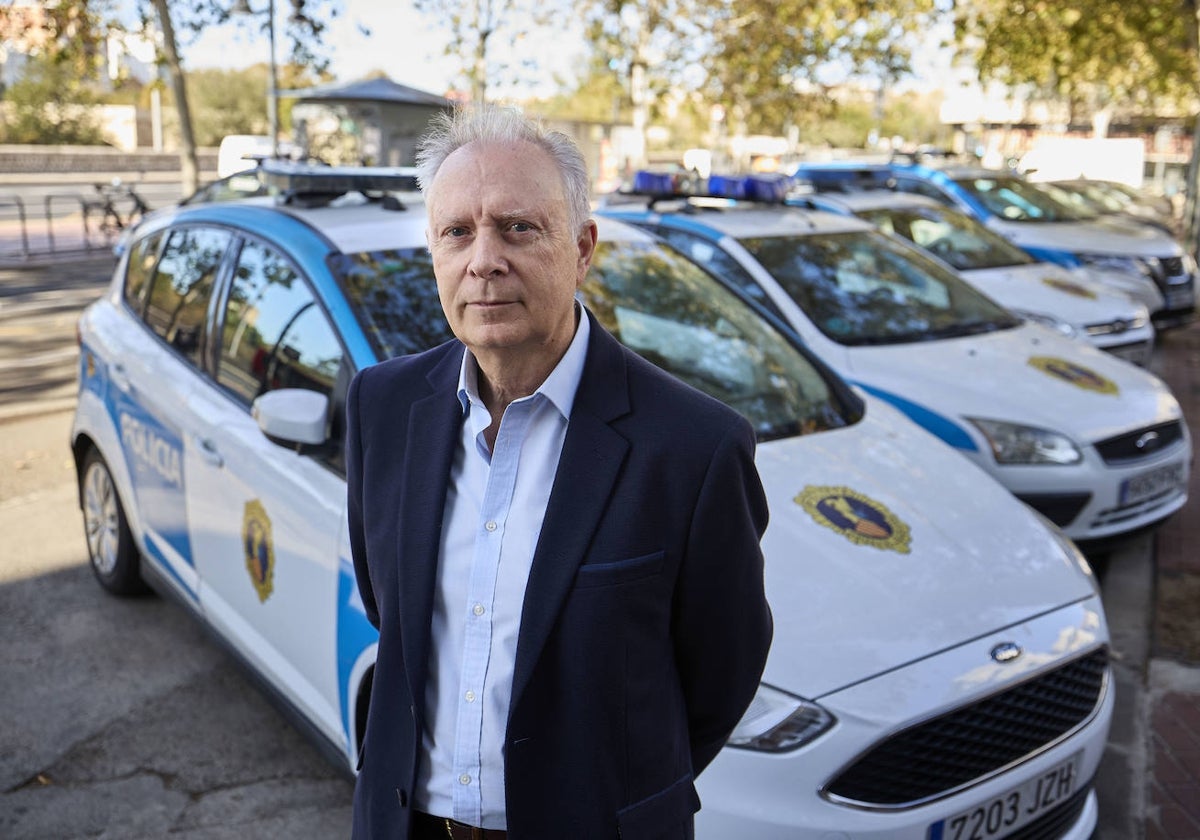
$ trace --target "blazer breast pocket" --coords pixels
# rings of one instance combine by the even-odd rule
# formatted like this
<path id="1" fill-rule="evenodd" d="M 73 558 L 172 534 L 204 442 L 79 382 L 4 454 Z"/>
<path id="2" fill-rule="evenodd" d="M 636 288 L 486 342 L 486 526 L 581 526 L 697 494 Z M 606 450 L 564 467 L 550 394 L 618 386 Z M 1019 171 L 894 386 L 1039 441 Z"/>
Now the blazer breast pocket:
<path id="1" fill-rule="evenodd" d="M 659 551 L 629 559 L 611 562 L 585 564 L 579 567 L 575 579 L 575 588 L 615 585 L 632 582 L 657 575 L 661 572 L 665 558 L 665 551 Z"/>

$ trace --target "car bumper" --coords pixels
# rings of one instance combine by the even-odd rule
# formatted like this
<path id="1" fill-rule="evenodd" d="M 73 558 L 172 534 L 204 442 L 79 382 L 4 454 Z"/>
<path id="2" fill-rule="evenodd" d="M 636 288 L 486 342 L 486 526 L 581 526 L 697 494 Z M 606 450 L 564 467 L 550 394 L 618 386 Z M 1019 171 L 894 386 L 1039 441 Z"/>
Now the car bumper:
<path id="1" fill-rule="evenodd" d="M 834 727 L 815 741 L 790 753 L 774 754 L 727 748 L 697 782 L 703 805 L 697 817 L 697 840 L 752 836 L 756 840 L 819 840 L 875 838 L 882 840 L 953 840 L 946 830 L 948 821 L 1005 797 L 1074 758 L 1078 775 L 1072 794 L 1035 818 L 1062 818 L 1065 838 L 1088 838 L 1097 820 L 1096 798 L 1088 789 L 1105 749 L 1113 708 L 1111 676 L 1107 671 L 1094 708 L 1080 723 L 1031 754 L 953 790 L 910 804 L 876 806 L 845 802 L 822 791 L 850 764 L 888 738 L 1003 693 L 1053 670 L 1108 638 L 1098 597 L 1094 597 L 952 648 L 817 699 L 838 720 Z M 988 652 L 1017 638 L 1023 650 L 1020 658 L 1006 663 L 994 662 Z"/>
<path id="2" fill-rule="evenodd" d="M 1086 447 L 1082 464 L 1067 466 L 999 466 L 994 463 L 983 464 L 987 470 L 1019 498 L 1045 515 L 1073 540 L 1086 541 L 1120 536 L 1162 521 L 1185 505 L 1192 456 L 1190 438 L 1185 438 L 1151 457 L 1117 464 L 1106 463 L 1092 447 Z"/>

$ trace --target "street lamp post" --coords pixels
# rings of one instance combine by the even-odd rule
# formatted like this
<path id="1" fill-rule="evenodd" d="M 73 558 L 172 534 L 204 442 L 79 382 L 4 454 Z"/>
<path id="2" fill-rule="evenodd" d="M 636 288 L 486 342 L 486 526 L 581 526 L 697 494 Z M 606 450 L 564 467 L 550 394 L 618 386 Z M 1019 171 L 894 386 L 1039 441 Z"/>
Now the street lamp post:
<path id="1" fill-rule="evenodd" d="M 278 74 L 276 60 L 275 27 L 275 0 L 268 0 L 267 12 L 268 18 L 267 26 L 269 46 L 268 110 L 268 128 L 270 140 L 271 158 L 277 158 L 279 121 L 278 86 Z M 246 15 L 256 14 L 250 7 L 248 0 L 238 0 L 233 9 L 233 14 Z"/>

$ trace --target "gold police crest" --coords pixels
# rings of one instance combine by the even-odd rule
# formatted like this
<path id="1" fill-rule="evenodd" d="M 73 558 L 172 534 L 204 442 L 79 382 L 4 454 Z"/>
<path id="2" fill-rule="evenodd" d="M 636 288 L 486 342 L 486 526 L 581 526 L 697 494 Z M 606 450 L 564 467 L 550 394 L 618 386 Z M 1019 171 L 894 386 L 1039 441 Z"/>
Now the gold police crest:
<path id="1" fill-rule="evenodd" d="M 1043 277 L 1042 282 L 1046 285 L 1059 291 L 1075 296 L 1090 299 L 1096 299 L 1097 295 L 1092 291 L 1072 281 L 1054 277 Z"/>
<path id="2" fill-rule="evenodd" d="M 275 561 L 271 522 L 260 500 L 255 499 L 245 503 L 242 536 L 246 567 L 260 601 L 264 603 L 273 591 L 273 577 Z"/>
<path id="3" fill-rule="evenodd" d="M 1102 394 L 1115 395 L 1119 394 L 1119 388 L 1114 382 L 1086 367 L 1060 358 L 1043 356 L 1034 356 L 1027 361 L 1029 365 L 1051 376 L 1080 388 Z"/>
<path id="4" fill-rule="evenodd" d="M 816 486 L 808 485 L 794 499 L 817 523 L 839 533 L 857 545 L 869 546 L 882 550 L 890 550 L 905 554 L 910 553 L 910 528 L 883 504 L 845 486 Z"/>

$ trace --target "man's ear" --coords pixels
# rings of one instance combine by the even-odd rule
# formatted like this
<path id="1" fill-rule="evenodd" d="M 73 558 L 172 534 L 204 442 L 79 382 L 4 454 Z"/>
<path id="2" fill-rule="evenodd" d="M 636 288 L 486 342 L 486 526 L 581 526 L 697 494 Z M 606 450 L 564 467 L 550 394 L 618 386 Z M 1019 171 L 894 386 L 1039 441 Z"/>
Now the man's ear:
<path id="1" fill-rule="evenodd" d="M 578 266 L 577 287 L 581 285 L 593 258 L 598 237 L 598 229 L 594 220 L 588 219 L 581 230 L 577 239 L 578 255 Z"/>

